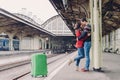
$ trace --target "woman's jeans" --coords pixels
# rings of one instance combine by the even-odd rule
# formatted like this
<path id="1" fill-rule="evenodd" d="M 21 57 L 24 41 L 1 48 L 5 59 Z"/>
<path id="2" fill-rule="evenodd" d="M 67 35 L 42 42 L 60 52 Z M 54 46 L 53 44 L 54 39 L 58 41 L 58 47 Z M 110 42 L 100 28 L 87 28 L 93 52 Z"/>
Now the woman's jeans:
<path id="1" fill-rule="evenodd" d="M 78 48 L 78 56 L 73 60 L 76 61 L 76 66 L 79 66 L 80 60 L 81 59 L 85 57 L 84 52 L 84 48 Z"/>
<path id="2" fill-rule="evenodd" d="M 86 60 L 85 67 L 86 70 L 89 70 L 90 60 L 90 56 L 89 55 L 90 53 L 91 41 L 87 41 L 89 42 L 85 41 L 84 44 L 84 51 Z"/>

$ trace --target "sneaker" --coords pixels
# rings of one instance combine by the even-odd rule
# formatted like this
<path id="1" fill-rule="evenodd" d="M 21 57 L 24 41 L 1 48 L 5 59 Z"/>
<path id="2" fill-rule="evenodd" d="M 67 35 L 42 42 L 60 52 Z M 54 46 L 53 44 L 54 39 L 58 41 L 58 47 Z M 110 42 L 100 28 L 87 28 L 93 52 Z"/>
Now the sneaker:
<path id="1" fill-rule="evenodd" d="M 73 61 L 71 58 L 68 63 L 69 66 Z"/>
<path id="2" fill-rule="evenodd" d="M 89 70 L 90 69 L 86 70 L 85 68 L 82 68 L 81 71 L 84 72 L 88 72 Z"/>

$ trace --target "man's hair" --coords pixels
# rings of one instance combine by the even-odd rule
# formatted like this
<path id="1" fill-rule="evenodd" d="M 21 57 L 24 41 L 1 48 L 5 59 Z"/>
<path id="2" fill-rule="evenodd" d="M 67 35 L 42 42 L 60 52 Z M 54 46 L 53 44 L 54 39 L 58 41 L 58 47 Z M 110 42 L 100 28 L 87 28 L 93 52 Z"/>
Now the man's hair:
<path id="1" fill-rule="evenodd" d="M 87 22 L 86 18 L 81 18 L 81 21 L 84 22 L 84 21 Z"/>

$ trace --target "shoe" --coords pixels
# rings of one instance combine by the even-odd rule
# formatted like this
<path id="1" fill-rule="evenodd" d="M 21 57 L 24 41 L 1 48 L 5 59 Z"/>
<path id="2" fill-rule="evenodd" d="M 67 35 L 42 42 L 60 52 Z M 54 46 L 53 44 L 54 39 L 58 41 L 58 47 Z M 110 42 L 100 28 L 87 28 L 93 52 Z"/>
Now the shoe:
<path id="1" fill-rule="evenodd" d="M 81 71 L 84 72 L 88 72 L 89 70 L 90 69 L 86 70 L 85 68 L 82 68 Z"/>
<path id="2" fill-rule="evenodd" d="M 76 71 L 79 71 L 79 67 L 77 65 L 76 67 Z"/>
<path id="3" fill-rule="evenodd" d="M 74 62 L 71 58 L 68 63 L 69 67 L 71 63 Z"/>

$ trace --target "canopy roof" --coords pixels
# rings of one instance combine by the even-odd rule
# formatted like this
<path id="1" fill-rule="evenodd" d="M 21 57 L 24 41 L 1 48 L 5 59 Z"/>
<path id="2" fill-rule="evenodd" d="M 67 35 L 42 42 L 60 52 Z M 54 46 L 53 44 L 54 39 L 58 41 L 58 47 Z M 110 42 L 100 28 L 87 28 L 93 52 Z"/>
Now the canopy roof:
<path id="1" fill-rule="evenodd" d="M 80 18 L 85 17 L 90 18 L 90 11 L 89 0 L 50 0 L 50 1 L 56 10 L 68 26 L 73 33 L 74 33 L 73 24 L 75 22 L 76 18 Z M 103 29 L 102 27 L 103 30 L 102 31 L 103 35 L 107 34 L 112 31 L 115 30 L 120 27 L 120 0 L 102 0 L 102 25 Z"/>

